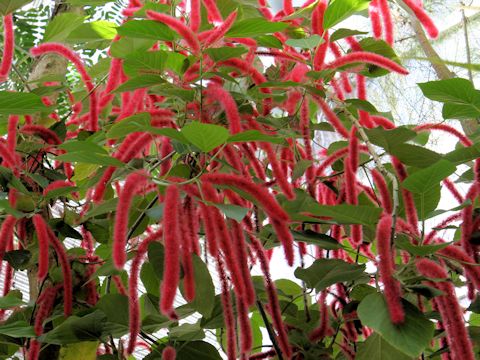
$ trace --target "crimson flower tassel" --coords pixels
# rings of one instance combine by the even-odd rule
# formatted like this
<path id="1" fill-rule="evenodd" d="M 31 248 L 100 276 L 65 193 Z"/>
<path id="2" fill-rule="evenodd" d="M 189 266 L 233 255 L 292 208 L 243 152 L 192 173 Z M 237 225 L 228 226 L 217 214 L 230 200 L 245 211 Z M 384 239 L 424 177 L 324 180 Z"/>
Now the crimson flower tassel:
<path id="1" fill-rule="evenodd" d="M 270 275 L 269 266 L 269 260 L 268 260 L 262 245 L 257 239 L 250 235 L 250 241 L 259 261 L 261 270 L 264 275 L 264 281 L 269 303 L 269 306 L 273 324 L 277 332 L 279 346 L 286 358 L 291 358 L 292 351 L 288 340 L 288 336 L 282 320 L 282 315 L 276 289 Z"/>
<path id="2" fill-rule="evenodd" d="M 369 5 L 369 15 L 372 26 L 374 36 L 376 39 L 380 39 L 382 35 L 382 26 L 380 20 L 380 14 L 378 0 L 372 0 Z"/>
<path id="3" fill-rule="evenodd" d="M 207 9 L 207 18 L 210 23 L 219 22 L 221 22 L 223 19 L 217 6 L 215 1 L 213 0 L 202 0 L 206 9 Z"/>
<path id="4" fill-rule="evenodd" d="M 376 236 L 377 242 L 377 247 L 380 258 L 380 260 L 378 264 L 381 280 L 384 285 L 384 291 L 391 319 L 394 324 L 399 324 L 403 322 L 405 318 L 404 310 L 401 301 L 401 291 L 399 283 L 393 278 L 394 270 L 394 264 L 392 260 L 391 235 L 392 235 L 392 218 L 390 214 L 384 214 L 381 218 L 377 226 Z"/>
<path id="5" fill-rule="evenodd" d="M 375 169 L 371 172 L 374 183 L 379 191 L 380 197 L 380 204 L 383 209 L 387 214 L 391 214 L 393 211 L 393 207 L 390 195 L 387 184 L 384 178 L 380 172 Z"/>
<path id="6" fill-rule="evenodd" d="M 252 195 L 262 206 L 269 217 L 274 228 L 284 248 L 286 258 L 289 265 L 293 264 L 294 257 L 293 244 L 293 238 L 288 226 L 289 218 L 288 214 L 284 211 L 271 194 L 263 187 L 257 185 L 243 177 L 231 174 L 224 174 L 214 173 L 203 175 L 202 179 L 206 181 L 221 185 L 226 184 L 236 187 Z"/>
<path id="7" fill-rule="evenodd" d="M 480 269 L 476 263 L 475 259 L 467 254 L 460 246 L 450 245 L 445 248 L 438 251 L 437 254 L 442 255 L 446 257 L 457 261 L 464 267 L 467 278 L 474 284 L 477 290 L 480 290 Z"/>
<path id="8" fill-rule="evenodd" d="M 7 143 L 7 147 L 12 154 L 16 153 L 15 152 L 17 140 L 16 138 L 17 136 L 17 124 L 18 126 L 19 117 L 15 115 L 10 115 L 8 119 L 8 128 Z"/>
<path id="9" fill-rule="evenodd" d="M 173 307 L 173 304 L 179 282 L 180 268 L 179 257 L 180 253 L 179 244 L 180 233 L 179 220 L 179 190 L 176 185 L 172 185 L 167 188 L 165 196 L 164 208 L 169 210 L 165 212 L 163 221 L 164 235 L 164 243 L 165 253 L 163 279 L 161 286 L 161 292 L 160 309 L 162 313 L 172 319 L 177 319 L 177 315 Z"/>
<path id="10" fill-rule="evenodd" d="M 2 224 L 1 228 L 0 229 L 0 264 L 2 260 L 11 238 L 13 237 L 14 229 L 17 220 L 14 216 L 10 215 L 8 215 Z M 48 267 L 48 262 L 47 264 L 47 269 Z M 48 256 L 47 259 L 48 261 Z"/>
<path id="11" fill-rule="evenodd" d="M 348 131 L 347 130 L 341 121 L 336 114 L 332 111 L 327 103 L 322 98 L 315 96 L 314 95 L 313 99 L 317 102 L 325 116 L 327 120 L 332 126 L 338 134 L 345 138 L 349 137 Z"/>
<path id="12" fill-rule="evenodd" d="M 49 240 L 57 255 L 62 271 L 63 279 L 64 301 L 64 316 L 67 317 L 72 314 L 72 300 L 73 296 L 72 279 L 72 272 L 70 264 L 68 260 L 67 254 L 62 244 L 49 227 L 47 227 L 47 231 Z"/>
<path id="13" fill-rule="evenodd" d="M 98 131 L 98 100 L 94 85 L 90 76 L 87 72 L 83 63 L 79 56 L 73 51 L 62 44 L 58 43 L 43 43 L 34 48 L 31 49 L 31 54 L 36 57 L 51 52 L 61 55 L 74 64 L 82 79 L 89 95 L 90 105 L 89 122 L 90 120 L 89 130 L 94 131 Z"/>
<path id="14" fill-rule="evenodd" d="M 425 11 L 423 7 L 417 1 L 413 0 L 404 0 L 405 5 L 407 5 L 412 11 L 425 29 L 428 35 L 433 39 L 437 38 L 439 34 L 438 28 L 435 25 L 433 21 Z"/>
<path id="15" fill-rule="evenodd" d="M 236 335 L 235 328 L 234 317 L 227 277 L 222 259 L 217 255 L 217 269 L 219 276 L 222 290 L 221 294 L 221 298 L 224 317 L 224 321 L 226 330 L 227 338 L 227 356 L 228 360 L 236 360 Z"/>
<path id="16" fill-rule="evenodd" d="M 230 93 L 225 90 L 221 87 L 217 85 L 209 85 L 205 91 L 205 92 L 211 99 L 215 99 L 220 102 L 225 112 L 227 118 L 229 122 L 229 127 L 231 134 L 235 134 L 241 131 L 241 122 L 239 113 L 237 105 L 234 100 Z"/>
<path id="17" fill-rule="evenodd" d="M 208 47 L 215 43 L 224 37 L 225 35 L 232 26 L 237 16 L 237 10 L 236 10 L 230 14 L 221 25 L 214 29 L 210 35 L 206 38 L 205 42 L 205 46 Z"/>
<path id="18" fill-rule="evenodd" d="M 173 347 L 169 346 L 168 346 L 164 348 L 162 352 L 162 360 L 175 360 L 176 358 L 176 351 Z"/>
<path id="19" fill-rule="evenodd" d="M 197 37 L 193 31 L 180 21 L 174 17 L 161 13 L 150 10 L 147 10 L 146 14 L 148 18 L 159 22 L 163 23 L 173 30 L 177 32 L 184 38 L 185 42 L 189 45 L 191 49 L 194 54 L 198 54 L 200 50 L 200 44 Z"/>
<path id="20" fill-rule="evenodd" d="M 433 279 L 441 279 L 444 281 L 429 282 L 429 285 L 441 290 L 443 294 L 435 298 L 437 301 L 442 320 L 446 326 L 447 338 L 450 348 L 450 353 L 453 359 L 460 359 L 471 360 L 475 359 L 472 349 L 472 344 L 466 329 L 463 317 L 463 312 L 457 299 L 454 285 L 449 281 L 449 277 L 447 271 L 437 263 L 427 259 L 421 259 L 416 262 L 416 266 L 421 275 Z"/>
<path id="21" fill-rule="evenodd" d="M 43 281 L 48 273 L 49 261 L 49 251 L 48 253 L 49 245 L 49 237 L 46 224 L 42 216 L 36 213 L 32 218 L 35 229 L 37 235 L 38 243 L 38 248 L 39 252 L 38 257 L 38 267 L 37 276 L 39 281 Z"/>
<path id="22" fill-rule="evenodd" d="M 377 54 L 369 52 L 361 51 L 355 51 L 357 52 L 352 52 L 334 60 L 326 65 L 326 69 L 333 69 L 353 64 L 360 63 L 367 63 L 372 64 L 385 69 L 389 71 L 394 72 L 405 75 L 409 73 L 406 69 L 399 65 L 395 62 L 387 58 Z"/>
<path id="23" fill-rule="evenodd" d="M 142 172 L 136 172 L 127 176 L 123 189 L 120 193 L 117 208 L 115 215 L 115 222 L 113 238 L 113 247 L 112 256 L 114 264 L 117 269 L 122 269 L 126 261 L 126 257 L 125 246 L 127 241 L 128 221 L 129 211 L 136 191 L 147 182 L 146 174 Z"/>
<path id="24" fill-rule="evenodd" d="M 181 225 L 182 234 L 181 241 L 181 260 L 184 277 L 183 281 L 184 287 L 184 297 L 189 302 L 193 301 L 195 297 L 195 283 L 193 263 L 192 257 L 193 251 L 192 245 L 194 240 L 191 237 L 190 228 L 191 224 L 187 217 L 191 216 L 189 209 L 192 199 L 188 196 L 184 202 L 183 209 L 179 212 L 178 216 L 183 218 Z"/>
<path id="25" fill-rule="evenodd" d="M 4 19 L 4 40 L 3 57 L 0 66 L 0 82 L 5 81 L 8 77 L 13 62 L 14 50 L 14 40 L 13 17 L 12 13 L 4 16 L 3 21 Z"/>
<path id="26" fill-rule="evenodd" d="M 199 28 L 200 28 L 201 16 L 201 4 L 200 0 L 191 0 L 190 3 L 191 8 L 190 15 L 190 29 L 194 32 L 198 32 Z"/>
<path id="27" fill-rule="evenodd" d="M 128 344 L 126 350 L 129 355 L 133 353 L 137 342 L 137 338 L 140 331 L 141 324 L 139 303 L 138 298 L 138 278 L 140 271 L 140 267 L 148 250 L 148 247 L 151 242 L 159 240 L 163 235 L 163 230 L 161 229 L 150 235 L 141 242 L 137 249 L 136 254 L 132 261 L 129 279 L 128 293 L 129 299 L 129 329 L 130 331 Z"/>
<path id="28" fill-rule="evenodd" d="M 385 36 L 385 41 L 391 46 L 393 45 L 394 41 L 394 36 L 393 23 L 391 14 L 389 6 L 387 0 L 378 0 L 379 9 L 383 19 L 383 24 Z"/>

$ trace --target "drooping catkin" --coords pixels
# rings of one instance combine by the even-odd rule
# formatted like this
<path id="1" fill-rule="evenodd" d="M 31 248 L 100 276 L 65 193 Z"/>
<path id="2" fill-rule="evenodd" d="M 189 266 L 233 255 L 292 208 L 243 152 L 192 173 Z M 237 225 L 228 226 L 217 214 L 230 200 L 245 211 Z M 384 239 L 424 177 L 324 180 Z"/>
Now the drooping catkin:
<path id="1" fill-rule="evenodd" d="M 358 63 L 365 63 L 372 64 L 385 69 L 389 71 L 398 73 L 403 75 L 407 75 L 409 73 L 406 69 L 399 65 L 395 62 L 387 58 L 377 54 L 369 52 L 363 51 L 357 51 L 355 52 L 349 53 L 326 64 L 326 68 L 331 69 L 335 69 L 341 67 Z"/>
<path id="2" fill-rule="evenodd" d="M 410 8 L 424 28 L 429 36 L 433 39 L 437 38 L 439 34 L 438 29 L 430 17 L 425 11 L 423 7 L 414 0 L 404 0 L 405 5 L 406 5 Z"/>
<path id="3" fill-rule="evenodd" d="M 164 213 L 163 226 L 164 232 L 163 237 L 165 252 L 163 279 L 161 285 L 160 311 L 171 319 L 177 319 L 177 315 L 173 307 L 174 300 L 178 286 L 180 271 L 180 264 L 179 260 L 180 256 L 179 237 L 180 239 L 179 212 L 179 199 L 180 193 L 177 185 L 170 185 L 167 189 L 165 195 L 164 208 L 170 210 Z"/>
<path id="4" fill-rule="evenodd" d="M 157 12 L 151 10 L 147 10 L 146 13 L 148 18 L 162 23 L 166 25 L 173 30 L 179 33 L 188 45 L 193 53 L 196 54 L 200 51 L 200 45 L 198 39 L 196 35 L 193 31 L 180 21 L 174 17 L 169 15 Z"/>
<path id="5" fill-rule="evenodd" d="M 62 272 L 63 278 L 64 306 L 64 316 L 67 317 L 72 314 L 73 288 L 72 281 L 72 271 L 67 255 L 66 251 L 63 246 L 63 245 L 50 228 L 51 227 L 47 227 L 47 230 L 49 241 L 56 253 L 59 261 Z"/>
<path id="6" fill-rule="evenodd" d="M 228 280 L 223 261 L 220 256 L 217 256 L 217 269 L 219 276 L 222 290 L 221 294 L 221 298 L 224 317 L 224 322 L 226 330 L 227 346 L 227 356 L 228 360 L 236 360 L 236 336 L 233 310 L 229 286 L 228 285 Z"/>
<path id="7" fill-rule="evenodd" d="M 47 53 L 55 53 L 64 57 L 68 60 L 73 63 L 80 75 L 89 95 L 90 106 L 89 113 L 89 130 L 94 131 L 98 131 L 98 99 L 96 90 L 91 78 L 86 69 L 80 57 L 73 51 L 64 45 L 59 43 L 43 43 L 31 49 L 31 54 L 37 57 Z"/>
<path id="8" fill-rule="evenodd" d="M 164 348 L 162 352 L 162 360 L 175 360 L 176 358 L 176 352 L 175 348 L 171 347 L 172 346 L 168 346 Z"/>
<path id="9" fill-rule="evenodd" d="M 405 318 L 404 310 L 401 301 L 401 291 L 399 283 L 393 276 L 395 271 L 392 256 L 391 240 L 392 230 L 392 216 L 389 214 L 384 214 L 377 225 L 376 235 L 377 243 L 377 247 L 380 258 L 378 265 L 381 280 L 384 285 L 384 291 L 391 319 L 394 324 L 399 324 L 403 322 Z"/>
<path id="10" fill-rule="evenodd" d="M 475 359 L 473 352 L 471 341 L 468 334 L 463 317 L 463 312 L 457 299 L 455 292 L 455 288 L 451 282 L 447 281 L 449 278 L 447 271 L 437 263 L 431 260 L 424 258 L 416 261 L 416 266 L 421 275 L 429 278 L 444 281 L 429 282 L 429 285 L 434 287 L 442 291 L 444 294 L 436 297 L 439 304 L 439 309 L 442 317 L 442 321 L 446 324 L 447 337 L 450 347 L 450 353 L 453 359 L 462 359 L 471 360 Z"/>
<path id="11" fill-rule="evenodd" d="M 378 191 L 380 196 L 380 204 L 383 209 L 387 214 L 391 214 L 393 210 L 393 207 L 391 198 L 386 181 L 382 175 L 378 170 L 374 169 L 371 172 L 373 180 Z"/>
<path id="12" fill-rule="evenodd" d="M 163 234 L 163 229 L 159 229 L 144 239 L 138 247 L 135 256 L 132 261 L 129 279 L 128 293 L 129 299 L 129 341 L 126 350 L 128 355 L 134 353 L 137 338 L 140 331 L 140 327 L 141 323 L 140 318 L 140 311 L 138 297 L 138 279 L 141 265 L 146 254 L 147 253 L 149 244 L 162 238 Z"/>
<path id="13" fill-rule="evenodd" d="M 125 178 L 125 183 L 118 197 L 119 198 L 117 208 L 115 215 L 115 219 L 113 239 L 113 245 L 112 256 L 114 265 L 118 269 L 122 269 L 126 261 L 126 255 L 125 248 L 127 240 L 129 212 L 134 196 L 137 190 L 147 182 L 147 178 L 145 173 L 141 171 L 132 173 Z"/>
<path id="14" fill-rule="evenodd" d="M 13 14 L 8 14 L 3 17 L 4 38 L 3 55 L 2 60 L 0 64 L 0 82 L 5 81 L 8 77 L 13 62 L 14 52 L 14 47 L 15 43 L 14 39 L 13 18 Z"/>
<path id="15" fill-rule="evenodd" d="M 38 258 L 38 267 L 37 276 L 40 282 L 45 278 L 48 272 L 49 262 L 49 237 L 47 229 L 47 225 L 43 218 L 40 214 L 35 214 L 32 218 L 36 233 L 38 241 L 38 251 L 39 249 Z"/>

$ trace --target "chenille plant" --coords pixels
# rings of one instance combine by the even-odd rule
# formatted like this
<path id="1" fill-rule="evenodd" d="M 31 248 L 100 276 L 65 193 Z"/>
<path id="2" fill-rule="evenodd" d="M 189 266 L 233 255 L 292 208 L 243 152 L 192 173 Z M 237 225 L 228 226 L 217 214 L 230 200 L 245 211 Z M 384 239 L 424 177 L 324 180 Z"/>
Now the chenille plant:
<path id="1" fill-rule="evenodd" d="M 91 19 L 79 13 L 57 13 L 45 30 L 44 39 L 28 51 L 30 67 L 49 56 L 68 63 L 69 78 L 47 73 L 29 82 L 29 74 L 21 74 L 15 35 L 15 14 L 31 1 L 17 0 L 0 4 L 4 42 L 0 67 L 0 117 L 4 124 L 0 146 L 1 225 L 0 234 L 1 293 L 0 302 L 0 358 L 43 359 L 281 359 L 474 359 L 480 349 L 480 297 L 479 237 L 480 151 L 478 133 L 465 134 L 445 122 L 397 126 L 390 113 L 380 113 L 368 99 L 367 86 L 381 76 L 409 76 L 408 66 L 396 56 L 393 11 L 407 12 L 434 39 L 439 32 L 420 0 L 310 0 L 301 5 L 284 0 L 282 10 L 275 14 L 267 1 L 220 0 L 160 1 L 130 0 L 117 16 L 123 19 L 120 25 Z M 468 80 L 455 78 L 419 84 L 426 98 L 443 103 L 444 120 L 480 118 L 479 93 Z M 426 148 L 426 133 L 439 132 L 459 140 L 456 148 L 443 155 Z M 345 28 L 354 14 L 370 19 L 371 31 L 362 32 Z M 455 204 L 448 210 L 438 209 L 442 183 Z M 24 269 L 29 279 L 28 299 L 14 287 Z M 70 3 L 90 12 L 107 1 L 75 0 Z M 281 268 L 297 281 L 273 278 L 270 267 Z M 24 91 L 11 91 L 17 78 L 22 78 Z M 317 142 L 320 132 L 331 134 L 328 144 Z M 99 49 L 96 57 L 86 59 L 86 50 Z M 435 227 L 427 227 L 425 221 L 435 217 Z M 468 171 L 451 177 L 459 168 Z"/>

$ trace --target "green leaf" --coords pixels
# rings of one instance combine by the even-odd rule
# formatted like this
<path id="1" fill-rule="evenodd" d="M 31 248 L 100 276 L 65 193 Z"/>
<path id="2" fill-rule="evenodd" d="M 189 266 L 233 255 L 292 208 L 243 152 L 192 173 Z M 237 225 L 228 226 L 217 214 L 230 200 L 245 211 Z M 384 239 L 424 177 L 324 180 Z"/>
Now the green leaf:
<path id="1" fill-rule="evenodd" d="M 94 164 L 108 166 L 113 166 L 120 167 L 124 166 L 124 163 L 117 159 L 106 155 L 96 153 L 92 153 L 84 151 L 80 151 L 82 152 L 69 153 L 57 156 L 56 160 L 67 162 L 85 163 L 90 164 Z"/>
<path id="2" fill-rule="evenodd" d="M 99 154 L 108 155 L 108 152 L 103 147 L 96 144 L 90 141 L 85 141 L 74 140 L 63 143 L 57 147 L 60 149 L 65 150 L 68 152 L 86 152 L 86 151 Z"/>
<path id="3" fill-rule="evenodd" d="M 452 244 L 451 243 L 447 243 L 428 245 L 416 245 L 412 244 L 410 240 L 406 237 L 398 237 L 395 242 L 395 246 L 400 249 L 408 251 L 410 254 L 423 257 L 434 253 Z"/>
<path id="4" fill-rule="evenodd" d="M 173 41 L 177 37 L 175 32 L 170 29 L 169 27 L 162 23 L 156 21 L 150 20 L 130 20 L 117 28 L 118 34 L 122 36 L 128 36 L 133 38 L 148 39 L 156 40 Z"/>
<path id="5" fill-rule="evenodd" d="M 181 133 L 188 141 L 194 145 L 199 149 L 204 152 L 208 152 L 225 143 L 229 137 L 229 133 L 227 129 L 221 126 L 203 123 L 195 121 L 188 124 L 182 128 Z"/>
<path id="6" fill-rule="evenodd" d="M 472 146 L 466 147 L 461 147 L 444 155 L 445 159 L 457 165 L 476 159 L 480 157 L 480 144 L 477 143 Z"/>
<path id="7" fill-rule="evenodd" d="M 27 322 L 22 320 L 23 321 L 18 321 L 8 324 L 3 324 L 0 327 L 0 334 L 16 338 L 29 337 L 35 337 L 35 332 L 33 326 L 30 326 Z"/>
<path id="8" fill-rule="evenodd" d="M 202 340 L 205 336 L 204 330 L 203 330 L 198 323 L 192 324 L 187 323 L 171 328 L 169 332 L 169 337 L 177 341 L 187 341 Z"/>
<path id="9" fill-rule="evenodd" d="M 124 70 L 127 75 L 131 76 L 156 74 L 157 75 L 161 75 L 165 66 L 168 57 L 168 53 L 164 51 L 157 51 L 153 52 L 149 51 L 138 51 L 133 53 L 126 56 L 124 60 Z"/>
<path id="10" fill-rule="evenodd" d="M 148 259 L 150 263 L 153 267 L 155 274 L 160 281 L 163 279 L 163 271 L 164 253 L 164 249 L 163 245 L 157 242 L 153 242 L 149 244 L 148 249 Z"/>
<path id="11" fill-rule="evenodd" d="M 410 360 L 413 358 L 405 354 L 397 349 L 385 341 L 379 334 L 375 333 L 368 337 L 366 341 L 358 344 L 358 351 L 355 358 L 357 360 Z"/>
<path id="12" fill-rule="evenodd" d="M 394 325 L 391 321 L 387 305 L 383 295 L 379 293 L 375 293 L 367 296 L 363 299 L 358 307 L 357 312 L 362 324 L 371 328 L 381 335 L 388 343 L 409 356 L 416 358 L 428 347 L 434 332 L 434 324 L 430 321 L 426 319 L 423 313 L 410 303 L 406 301 L 403 302 L 406 317 L 404 323 L 400 325 Z"/>
<path id="13" fill-rule="evenodd" d="M 55 16 L 48 24 L 45 30 L 43 38 L 43 42 L 63 42 L 70 34 L 73 30 L 82 25 L 85 18 L 84 16 L 78 14 L 67 12 L 69 13 L 62 13 Z"/>
<path id="14" fill-rule="evenodd" d="M 129 314 L 128 297 L 124 295 L 118 294 L 106 294 L 101 297 L 96 306 L 99 309 L 105 314 L 108 321 L 114 323 L 123 325 L 128 326 L 129 322 Z"/>
<path id="15" fill-rule="evenodd" d="M 67 344 L 61 347 L 59 357 L 59 359 L 64 360 L 75 360 L 79 359 L 86 360 L 94 360 L 98 358 L 96 354 L 99 343 L 98 341 L 84 341 L 86 342 L 81 342 L 73 344 Z"/>
<path id="16" fill-rule="evenodd" d="M 387 130 L 380 127 L 372 129 L 364 129 L 371 143 L 383 148 L 385 151 L 389 152 L 396 147 L 409 141 L 416 137 L 417 133 L 405 127 L 401 126 L 391 130 Z"/>
<path id="17" fill-rule="evenodd" d="M 210 317 L 212 313 L 214 306 L 215 292 L 215 288 L 208 268 L 206 264 L 202 261 L 200 257 L 193 253 L 194 280 L 196 285 L 195 297 L 194 300 L 189 304 L 201 314 L 206 317 Z"/>
<path id="18" fill-rule="evenodd" d="M 205 51 L 214 62 L 218 62 L 226 60 L 232 58 L 238 58 L 249 51 L 245 48 L 240 46 L 237 47 L 226 47 L 214 48 L 210 48 L 206 50 Z"/>
<path id="19" fill-rule="evenodd" d="M 264 36 L 260 36 L 256 37 L 257 44 L 260 46 L 270 48 L 276 48 L 281 49 L 283 46 L 280 40 L 274 36 L 272 35 L 262 35 Z"/>
<path id="20" fill-rule="evenodd" d="M 330 42 L 335 42 L 344 38 L 351 36 L 368 34 L 368 32 L 364 32 L 356 30 L 344 28 L 337 29 L 339 30 L 334 31 L 330 37 Z"/>
<path id="21" fill-rule="evenodd" d="M 39 337 L 39 341 L 43 343 L 55 344 L 60 345 L 83 342 L 84 341 L 92 341 L 97 340 L 103 336 L 106 325 L 106 321 L 107 319 L 105 315 L 102 311 L 97 310 L 82 317 L 76 316 L 68 317 L 65 321 L 55 328 Z"/>
<path id="22" fill-rule="evenodd" d="M 335 239 L 325 234 L 317 233 L 311 230 L 305 230 L 303 231 L 292 231 L 295 241 L 303 242 L 308 244 L 312 244 L 322 249 L 329 250 L 334 250 L 342 248 L 341 244 Z"/>
<path id="23" fill-rule="evenodd" d="M 9 115 L 22 115 L 34 113 L 40 111 L 46 111 L 47 107 L 43 103 L 40 97 L 31 93 L 14 92 L 6 91 L 0 91 L 0 114 Z"/>
<path id="24" fill-rule="evenodd" d="M 104 41 L 108 41 L 114 39 L 117 34 L 116 28 L 116 24 L 112 22 L 101 20 L 97 21 L 84 23 L 73 30 L 68 37 L 67 41 L 75 44 L 80 43 L 84 43 Z"/>
<path id="25" fill-rule="evenodd" d="M 423 147 L 409 144 L 401 144 L 396 146 L 388 152 L 396 157 L 405 165 L 421 168 L 429 167 L 432 164 L 438 161 L 442 158 L 442 155 L 430 150 Z"/>
<path id="26" fill-rule="evenodd" d="M 414 193 L 425 193 L 433 187 L 439 184 L 443 180 L 453 173 L 455 172 L 456 168 L 453 164 L 445 160 L 441 160 L 426 168 L 420 170 L 407 177 L 402 183 L 402 187 Z"/>
<path id="27" fill-rule="evenodd" d="M 471 118 L 480 116 L 480 91 L 475 89 L 473 84 L 468 80 L 460 78 L 434 81 L 418 84 L 425 96 L 432 100 L 441 102 L 445 104 L 443 111 L 444 118 Z"/>
<path id="28" fill-rule="evenodd" d="M 0 309 L 7 309 L 24 305 L 26 305 L 26 303 L 22 301 L 22 293 L 18 290 L 10 290 L 6 296 L 0 297 Z"/>
<path id="29" fill-rule="evenodd" d="M 69 4 L 75 6 L 84 6 L 88 5 L 93 6 L 99 6 L 107 4 L 109 2 L 111 2 L 111 0 L 69 0 Z"/>
<path id="30" fill-rule="evenodd" d="M 150 39 L 139 39 L 124 37 L 119 40 L 112 43 L 110 50 L 111 56 L 117 58 L 124 58 L 130 54 L 134 53 L 136 51 L 146 51 L 151 48 L 155 41 Z"/>
<path id="31" fill-rule="evenodd" d="M 317 203 L 311 203 L 302 211 L 310 213 L 316 216 L 321 216 L 330 217 L 339 224 L 356 224 L 371 225 L 377 222 L 382 210 L 376 207 L 360 205 L 348 205 L 344 204 L 331 206 L 324 205 L 320 205 Z"/>
<path id="32" fill-rule="evenodd" d="M 321 291 L 330 286 L 337 283 L 353 281 L 361 277 L 364 273 L 365 269 L 365 265 L 361 265 L 352 263 L 348 263 L 342 260 L 336 259 L 317 259 L 310 267 L 303 269 L 299 267 L 295 271 L 295 276 L 305 282 L 309 288 L 314 288 L 318 291 Z"/>
<path id="33" fill-rule="evenodd" d="M 107 138 L 121 138 L 131 133 L 139 131 L 150 126 L 150 113 L 139 113 L 123 119 L 120 121 L 115 123 L 108 131 L 106 135 Z"/>
<path id="34" fill-rule="evenodd" d="M 237 222 L 241 222 L 249 211 L 249 209 L 236 205 L 230 204 L 226 204 L 212 203 L 211 205 L 215 206 L 216 207 L 224 213 L 226 217 L 236 220 Z"/>
<path id="35" fill-rule="evenodd" d="M 278 144 L 285 144 L 285 140 L 281 137 L 269 135 L 263 133 L 257 130 L 248 130 L 243 132 L 238 133 L 229 137 L 227 141 L 228 143 L 245 142 L 255 141 L 268 142 Z"/>
<path id="36" fill-rule="evenodd" d="M 251 18 L 238 21 L 232 26 L 225 36 L 229 38 L 238 38 L 253 37 L 255 36 L 269 34 L 284 30 L 288 27 L 288 24 L 281 22 L 271 22 L 263 18 Z"/>
<path id="37" fill-rule="evenodd" d="M 356 13 L 367 9 L 369 4 L 369 0 L 336 0 L 328 6 L 324 16 L 323 28 L 328 29 L 332 27 Z"/>
<path id="38" fill-rule="evenodd" d="M 322 37 L 316 34 L 307 38 L 295 39 L 288 39 L 286 42 L 287 45 L 294 47 L 305 49 L 311 49 L 315 48 L 320 44 L 324 41 L 323 40 Z"/>
<path id="39" fill-rule="evenodd" d="M 149 74 L 151 75 L 143 75 L 137 76 L 128 80 L 115 89 L 112 93 L 119 93 L 123 92 L 130 91 L 141 88 L 146 88 L 165 83 L 165 80 L 161 76 L 155 75 Z"/>
<path id="40" fill-rule="evenodd" d="M 296 162 L 294 169 L 292 173 L 292 181 L 294 181 L 302 176 L 306 171 L 306 170 L 312 166 L 313 161 L 311 160 L 302 159 L 302 160 Z"/>
<path id="41" fill-rule="evenodd" d="M 1 1 L 0 2 L 0 15 L 4 16 L 9 14 L 29 3 L 33 0 L 3 0 Z"/>
<path id="42" fill-rule="evenodd" d="M 176 354 L 176 360 L 222 360 L 222 358 L 214 346 L 204 341 L 192 341 L 184 342 L 178 341 L 175 342 Z M 146 360 L 157 360 L 160 358 L 155 356 L 156 352 L 152 352 L 143 359 Z"/>
<path id="43" fill-rule="evenodd" d="M 16 270 L 25 270 L 28 265 L 32 255 L 30 251 L 22 249 L 23 250 L 13 250 L 6 252 L 4 256 L 4 260 L 8 262 L 10 266 L 11 266 Z"/>

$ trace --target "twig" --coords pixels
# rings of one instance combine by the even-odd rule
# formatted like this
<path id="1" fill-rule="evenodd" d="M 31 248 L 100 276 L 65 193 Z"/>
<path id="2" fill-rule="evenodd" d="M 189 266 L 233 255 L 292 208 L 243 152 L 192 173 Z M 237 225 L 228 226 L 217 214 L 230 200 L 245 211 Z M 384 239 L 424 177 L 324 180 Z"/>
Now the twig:
<path id="1" fill-rule="evenodd" d="M 275 337 L 275 334 L 269 322 L 266 314 L 262 304 L 259 299 L 258 301 L 257 299 L 256 303 L 263 321 L 267 330 L 269 337 L 276 352 L 279 360 L 283 360 L 283 358 L 281 350 L 279 346 Z"/>

